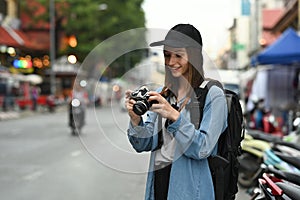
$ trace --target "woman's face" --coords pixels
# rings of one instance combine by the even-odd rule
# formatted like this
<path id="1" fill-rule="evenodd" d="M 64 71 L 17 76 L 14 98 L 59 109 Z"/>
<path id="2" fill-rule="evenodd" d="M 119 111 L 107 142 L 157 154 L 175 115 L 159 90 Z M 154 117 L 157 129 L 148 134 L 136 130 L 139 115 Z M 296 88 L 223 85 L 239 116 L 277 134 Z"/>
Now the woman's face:
<path id="1" fill-rule="evenodd" d="M 165 46 L 164 51 L 165 64 L 169 69 L 174 77 L 178 77 L 183 76 L 187 78 L 188 74 L 188 70 L 189 66 L 188 61 L 188 57 L 187 52 L 185 48 L 173 48 Z"/>

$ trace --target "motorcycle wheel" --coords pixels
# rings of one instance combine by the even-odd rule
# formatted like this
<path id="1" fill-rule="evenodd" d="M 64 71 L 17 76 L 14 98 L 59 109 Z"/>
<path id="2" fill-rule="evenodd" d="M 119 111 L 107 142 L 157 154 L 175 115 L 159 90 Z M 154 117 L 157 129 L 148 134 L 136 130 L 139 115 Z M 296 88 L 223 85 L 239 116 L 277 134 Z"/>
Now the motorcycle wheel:
<path id="1" fill-rule="evenodd" d="M 252 155 L 248 153 L 243 153 L 241 157 L 239 158 L 241 166 L 240 164 L 240 166 L 238 180 L 239 185 L 245 188 L 249 188 L 255 186 L 257 186 L 258 181 L 258 177 L 261 175 L 262 171 L 261 167 L 260 166 L 262 163 L 262 159 Z"/>
<path id="2" fill-rule="evenodd" d="M 74 136 L 78 136 L 80 133 L 80 129 L 72 128 L 71 134 Z"/>

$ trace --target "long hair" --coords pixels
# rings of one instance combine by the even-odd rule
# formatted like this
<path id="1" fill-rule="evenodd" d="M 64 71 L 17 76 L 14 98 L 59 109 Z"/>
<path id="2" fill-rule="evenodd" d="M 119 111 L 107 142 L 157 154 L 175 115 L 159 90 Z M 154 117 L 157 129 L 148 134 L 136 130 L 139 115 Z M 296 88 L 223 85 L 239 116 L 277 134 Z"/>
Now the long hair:
<path id="1" fill-rule="evenodd" d="M 188 73 L 188 78 L 187 80 L 190 86 L 190 90 L 188 94 L 191 94 L 192 91 L 193 93 L 193 89 L 199 87 L 199 85 L 203 82 L 204 78 L 203 61 L 202 49 L 197 48 L 193 48 L 189 47 L 191 48 L 186 48 L 188 57 L 188 66 L 189 64 Z M 176 96 L 177 96 L 178 86 L 179 88 L 178 83 L 179 83 L 178 78 L 173 77 L 169 68 L 166 65 L 165 70 L 165 87 L 168 87 L 172 92 Z"/>

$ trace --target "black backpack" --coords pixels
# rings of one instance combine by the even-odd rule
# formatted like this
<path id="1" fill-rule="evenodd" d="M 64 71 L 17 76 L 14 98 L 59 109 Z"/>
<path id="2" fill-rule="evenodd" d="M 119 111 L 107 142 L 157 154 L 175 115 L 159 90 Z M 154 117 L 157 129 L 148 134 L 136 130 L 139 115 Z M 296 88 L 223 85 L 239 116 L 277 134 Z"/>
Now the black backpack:
<path id="1" fill-rule="evenodd" d="M 241 105 L 240 104 L 238 95 L 232 91 L 223 88 L 222 84 L 215 80 L 206 80 L 199 86 L 201 87 L 195 89 L 195 96 L 191 96 L 191 102 L 185 107 L 190 110 L 191 117 L 191 121 L 195 126 L 196 129 L 198 129 L 202 118 L 203 110 L 207 93 L 211 86 L 215 85 L 221 88 L 224 92 L 226 97 L 228 109 L 228 118 L 227 120 L 228 126 L 224 132 L 221 135 L 218 141 L 218 148 L 217 155 L 211 156 L 208 159 L 211 172 L 213 180 L 216 200 L 228 200 L 235 199 L 235 195 L 238 191 L 238 176 L 239 162 L 237 158 L 241 155 L 241 142 L 244 138 L 244 123 Z"/>

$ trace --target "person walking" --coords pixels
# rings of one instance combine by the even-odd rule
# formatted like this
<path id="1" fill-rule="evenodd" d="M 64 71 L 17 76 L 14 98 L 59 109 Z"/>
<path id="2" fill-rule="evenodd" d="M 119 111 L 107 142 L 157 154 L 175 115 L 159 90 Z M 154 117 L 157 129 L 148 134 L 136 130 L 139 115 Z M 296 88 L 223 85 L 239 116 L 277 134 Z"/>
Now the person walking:
<path id="1" fill-rule="evenodd" d="M 205 102 L 202 120 L 198 130 L 191 121 L 188 106 L 195 89 L 199 87 L 205 79 L 203 68 L 202 39 L 200 32 L 191 24 L 176 24 L 167 34 L 164 40 L 151 43 L 150 47 L 163 45 L 165 65 L 165 86 L 154 91 L 148 91 L 148 102 L 154 102 L 147 113 L 147 117 L 145 120 L 139 115 L 135 113 L 133 107 L 136 102 L 132 97 L 132 91 L 127 89 L 125 103 L 130 119 L 128 130 L 128 138 L 133 148 L 138 152 L 151 151 L 149 170 L 146 185 L 145 200 L 182 200 L 193 199 L 210 200 L 215 199 L 214 188 L 208 161 L 208 157 L 216 153 L 217 149 L 217 142 L 220 135 L 227 128 L 227 108 L 226 99 L 223 90 L 217 86 L 210 87 Z"/>
<path id="2" fill-rule="evenodd" d="M 32 85 L 31 90 L 31 94 L 32 106 L 32 110 L 35 111 L 37 110 L 37 104 L 39 103 L 37 103 L 39 95 L 39 89 L 36 85 Z"/>

